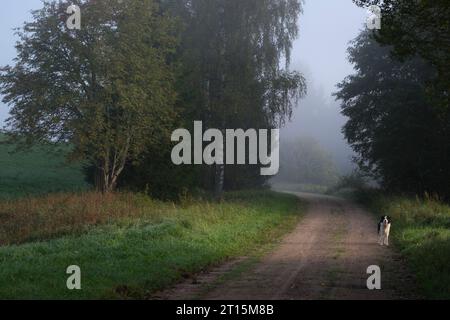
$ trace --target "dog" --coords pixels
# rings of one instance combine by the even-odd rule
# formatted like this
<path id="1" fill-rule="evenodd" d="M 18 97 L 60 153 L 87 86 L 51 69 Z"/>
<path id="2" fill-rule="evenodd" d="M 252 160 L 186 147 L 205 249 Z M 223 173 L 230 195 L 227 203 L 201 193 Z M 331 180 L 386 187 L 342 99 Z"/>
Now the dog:
<path id="1" fill-rule="evenodd" d="M 379 244 L 383 246 L 384 245 L 389 246 L 389 238 L 391 227 L 392 222 L 391 217 L 387 216 L 382 216 L 378 224 L 378 226 Z"/>

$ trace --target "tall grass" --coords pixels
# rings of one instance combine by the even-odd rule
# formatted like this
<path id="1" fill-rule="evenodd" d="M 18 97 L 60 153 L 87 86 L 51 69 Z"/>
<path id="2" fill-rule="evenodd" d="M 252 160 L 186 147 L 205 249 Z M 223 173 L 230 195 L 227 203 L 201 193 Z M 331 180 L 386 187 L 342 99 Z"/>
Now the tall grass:
<path id="1" fill-rule="evenodd" d="M 394 241 L 408 261 L 417 278 L 420 288 L 425 296 L 432 299 L 450 299 L 450 206 L 431 197 L 419 198 L 413 198 L 385 195 L 379 192 L 369 191 L 363 191 L 358 193 L 358 199 L 370 207 L 372 211 L 381 216 L 386 214 L 392 216 L 393 220 L 392 234 Z"/>
<path id="2" fill-rule="evenodd" d="M 154 201 L 147 197 L 129 193 L 105 194 L 90 192 L 77 194 L 55 194 L 39 197 L 0 201 L 0 245 L 18 244 L 31 241 L 51 239 L 62 235 L 82 232 L 93 226 L 110 223 L 126 218 L 143 218 L 156 220 L 164 214 L 166 216 L 173 212 L 168 204 Z"/>

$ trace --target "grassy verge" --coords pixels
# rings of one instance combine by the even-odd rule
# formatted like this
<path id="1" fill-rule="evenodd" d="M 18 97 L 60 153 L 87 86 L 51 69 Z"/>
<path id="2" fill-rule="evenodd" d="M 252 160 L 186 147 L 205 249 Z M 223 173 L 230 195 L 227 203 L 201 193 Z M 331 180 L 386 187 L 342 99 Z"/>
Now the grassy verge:
<path id="1" fill-rule="evenodd" d="M 425 297 L 432 299 L 450 299 L 450 206 L 433 199 L 414 199 L 403 197 L 388 196 L 375 192 L 361 192 L 358 196 L 358 200 L 369 207 L 380 216 L 386 214 L 393 217 L 393 229 L 392 236 L 394 241 L 408 261 L 417 278 L 421 290 Z"/>
<path id="2" fill-rule="evenodd" d="M 34 231 L 25 231 L 26 237 L 11 233 L 3 240 L 22 244 L 0 247 L 0 299 L 26 298 L 49 299 L 143 298 L 178 281 L 185 276 L 234 257 L 247 254 L 252 250 L 272 241 L 295 225 L 301 211 L 298 200 L 293 196 L 264 191 L 228 193 L 225 201 L 219 204 L 202 201 L 188 201 L 180 205 L 157 202 L 140 195 L 117 195 L 105 202 L 115 204 L 107 208 L 100 202 L 91 200 L 86 203 L 86 195 L 62 197 L 57 201 L 50 196 L 38 200 L 22 212 L 22 222 L 33 216 Z M 70 265 L 81 266 L 82 291 L 69 291 L 66 287 L 66 268 Z M 87 216 L 77 217 L 94 203 L 99 203 L 96 208 L 88 210 Z M 8 202 L 11 211 L 16 206 L 20 206 L 20 202 Z M 74 220 L 87 223 L 70 223 Z M 100 195 L 89 195 L 94 198 Z"/>

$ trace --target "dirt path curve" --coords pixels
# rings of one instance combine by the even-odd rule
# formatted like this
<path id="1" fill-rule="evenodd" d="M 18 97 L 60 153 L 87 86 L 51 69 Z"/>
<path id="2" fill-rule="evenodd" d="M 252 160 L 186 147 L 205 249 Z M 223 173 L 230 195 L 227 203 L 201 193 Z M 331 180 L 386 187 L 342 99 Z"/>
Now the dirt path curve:
<path id="1" fill-rule="evenodd" d="M 295 194 L 309 203 L 307 212 L 293 232 L 285 237 L 278 246 L 249 269 L 227 280 L 217 281 L 243 262 L 235 261 L 177 286 L 160 297 L 164 299 L 198 299 L 253 300 L 274 299 L 293 300 L 316 299 L 404 299 L 415 298 L 413 280 L 407 271 L 401 258 L 392 248 L 382 247 L 377 244 L 376 225 L 376 218 L 350 202 L 338 198 L 300 193 Z M 366 286 L 367 268 L 372 265 L 379 265 L 382 271 L 382 290 L 369 291 Z"/>

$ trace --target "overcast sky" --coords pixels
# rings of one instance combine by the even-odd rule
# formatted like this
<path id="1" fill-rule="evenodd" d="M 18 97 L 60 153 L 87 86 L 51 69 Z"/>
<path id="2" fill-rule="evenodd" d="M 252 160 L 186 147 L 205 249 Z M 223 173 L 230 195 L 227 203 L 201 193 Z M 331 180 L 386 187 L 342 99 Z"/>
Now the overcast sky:
<path id="1" fill-rule="evenodd" d="M 307 69 L 309 74 L 308 81 L 314 83 L 315 86 L 322 87 L 326 96 L 330 98 L 330 94 L 335 91 L 335 84 L 353 71 L 346 59 L 346 50 L 348 42 L 355 37 L 363 25 L 366 15 L 365 10 L 356 7 L 351 0 L 306 0 L 303 14 L 300 19 L 300 36 L 295 45 L 292 58 L 292 68 Z M 29 21 L 31 17 L 30 11 L 41 7 L 41 0 L 21 0 L 19 1 L 3 1 L 0 13 L 0 36 L 1 42 L 0 65 L 11 64 L 15 54 L 14 44 L 17 39 L 14 35 L 13 28 L 21 26 L 24 21 Z M 4 104 L 0 103 L 0 124 L 2 124 L 8 113 L 7 108 Z"/>

